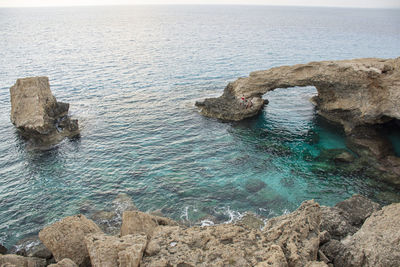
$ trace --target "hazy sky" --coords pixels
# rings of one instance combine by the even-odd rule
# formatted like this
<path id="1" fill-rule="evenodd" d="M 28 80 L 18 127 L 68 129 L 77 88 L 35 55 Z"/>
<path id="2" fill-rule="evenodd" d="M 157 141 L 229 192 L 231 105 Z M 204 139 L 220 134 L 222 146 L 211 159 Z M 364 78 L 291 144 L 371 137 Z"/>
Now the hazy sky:
<path id="1" fill-rule="evenodd" d="M 116 5 L 151 4 L 230 4 L 265 5 L 286 5 L 309 6 L 326 6 L 349 7 L 378 8 L 400 8 L 400 0 L 0 0 L 0 7 L 27 6 L 64 6 L 87 5 Z"/>

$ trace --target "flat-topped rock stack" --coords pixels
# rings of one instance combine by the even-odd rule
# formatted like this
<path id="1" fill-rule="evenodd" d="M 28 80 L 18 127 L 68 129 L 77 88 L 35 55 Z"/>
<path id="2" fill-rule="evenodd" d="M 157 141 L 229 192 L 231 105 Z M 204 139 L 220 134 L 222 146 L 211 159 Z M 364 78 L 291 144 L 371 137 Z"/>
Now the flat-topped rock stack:
<path id="1" fill-rule="evenodd" d="M 14 85 L 10 89 L 11 111 L 11 122 L 19 129 L 22 136 L 41 145 L 55 144 L 66 137 L 74 137 L 79 135 L 78 120 L 72 120 L 68 115 L 69 103 L 57 102 L 50 89 L 49 80 L 47 77 L 31 77 L 26 78 L 18 79 Z"/>
<path id="2" fill-rule="evenodd" d="M 379 132 L 390 124 L 399 126 L 400 114 L 400 57 L 393 59 L 367 58 L 347 60 L 312 62 L 305 64 L 277 67 L 262 71 L 251 72 L 249 77 L 237 79 L 226 86 L 222 96 L 215 98 L 209 98 L 196 103 L 204 116 L 231 121 L 238 121 L 258 114 L 264 105 L 263 94 L 278 88 L 286 88 L 302 86 L 314 86 L 317 90 L 318 95 L 312 99 L 316 106 L 317 113 L 332 122 L 342 125 L 348 137 L 348 147 L 366 162 L 370 162 L 377 173 L 375 177 L 400 187 L 400 159 L 396 156 L 390 142 Z M 244 106 L 242 98 L 253 104 Z"/>

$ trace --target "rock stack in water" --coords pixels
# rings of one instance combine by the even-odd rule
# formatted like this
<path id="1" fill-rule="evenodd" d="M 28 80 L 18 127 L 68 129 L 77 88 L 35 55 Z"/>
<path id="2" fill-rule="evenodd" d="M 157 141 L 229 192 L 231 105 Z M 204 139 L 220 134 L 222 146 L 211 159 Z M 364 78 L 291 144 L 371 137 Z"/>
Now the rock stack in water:
<path id="1" fill-rule="evenodd" d="M 204 99 L 206 100 L 196 102 L 202 115 L 224 120 L 237 121 L 257 115 L 264 105 L 263 95 L 278 88 L 284 88 L 314 86 L 319 94 L 312 99 L 318 114 L 332 122 L 342 125 L 347 137 L 347 147 L 359 156 L 359 162 L 362 169 L 367 169 L 373 178 L 387 182 L 400 187 L 400 157 L 396 156 L 391 143 L 384 132 L 393 127 L 400 128 L 400 57 L 392 59 L 366 58 L 347 60 L 312 62 L 305 64 L 299 64 L 291 66 L 282 66 L 250 73 L 249 77 L 241 78 L 228 84 L 221 97 Z M 244 101 L 251 101 L 252 105 L 245 105 Z"/>
<path id="2" fill-rule="evenodd" d="M 30 77 L 26 78 L 18 79 L 14 85 L 10 88 L 11 110 L 11 122 L 19 129 L 22 136 L 41 145 L 50 145 L 59 142 L 65 137 L 74 137 L 79 135 L 78 120 L 72 120 L 68 115 L 69 103 L 57 102 L 50 89 L 49 80 L 47 77 Z"/>

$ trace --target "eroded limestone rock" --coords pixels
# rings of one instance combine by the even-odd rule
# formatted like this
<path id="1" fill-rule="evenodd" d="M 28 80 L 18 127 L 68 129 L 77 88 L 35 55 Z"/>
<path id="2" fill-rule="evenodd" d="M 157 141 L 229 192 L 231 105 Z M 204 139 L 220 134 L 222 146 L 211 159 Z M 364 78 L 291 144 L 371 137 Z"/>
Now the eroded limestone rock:
<path id="1" fill-rule="evenodd" d="M 47 260 L 33 257 L 25 257 L 13 254 L 8 254 L 4 255 L 0 255 L 0 266 L 9 267 L 13 266 L 18 267 L 43 267 L 47 266 L 46 261 Z"/>
<path id="2" fill-rule="evenodd" d="M 335 257 L 334 262 L 335 266 L 352 266 L 357 267 L 388 266 L 399 266 L 400 260 L 400 246 L 399 242 L 400 238 L 400 203 L 396 203 L 382 208 L 382 210 L 374 212 L 364 223 L 358 232 L 342 241 L 341 243 L 344 245 L 345 249 L 341 249 L 340 253 Z"/>
<path id="3" fill-rule="evenodd" d="M 251 72 L 249 77 L 238 79 L 227 86 L 222 96 L 218 98 L 210 98 L 197 104 L 204 115 L 227 120 L 239 120 L 254 115 L 254 110 L 240 108 L 240 101 L 242 96 L 248 99 L 253 99 L 254 109 L 261 108 L 261 95 L 278 88 L 286 88 L 300 86 L 316 86 L 318 93 L 317 102 L 319 113 L 327 118 L 338 122 L 350 129 L 357 125 L 380 123 L 389 118 L 395 118 L 400 119 L 400 109 L 397 104 L 400 100 L 399 82 L 400 78 L 400 58 L 392 59 L 365 58 L 349 60 L 313 62 L 289 66 L 274 67 L 268 70 Z"/>
<path id="4" fill-rule="evenodd" d="M 53 224 L 46 227 L 41 231 L 39 233 L 39 238 L 43 243 L 52 253 L 56 261 L 60 261 L 65 258 L 69 258 L 79 266 L 86 266 L 89 262 L 89 255 L 85 243 L 85 236 L 94 233 L 102 233 L 99 227 L 92 221 L 81 215 L 67 217 Z"/>
<path id="5" fill-rule="evenodd" d="M 145 213 L 138 211 L 125 211 L 123 214 L 121 230 L 121 236 L 132 234 L 144 234 L 151 237 L 155 228 L 160 225 L 177 225 L 176 222 L 168 218 L 155 216 Z"/>
<path id="6" fill-rule="evenodd" d="M 147 243 L 147 235 L 126 235 L 120 238 L 113 236 L 109 236 L 102 234 L 92 234 L 85 237 L 85 242 L 90 256 L 92 267 L 108 267 L 118 266 L 123 267 L 138 266 L 143 255 L 143 252 Z"/>
<path id="7" fill-rule="evenodd" d="M 179 226 L 164 226 L 155 228 L 152 236 L 145 251 L 145 255 L 142 260 L 141 266 L 247 266 L 305 266 L 308 262 L 317 260 L 317 254 L 319 246 L 319 238 L 320 208 L 318 204 L 313 201 L 303 202 L 300 208 L 293 213 L 275 218 L 269 220 L 262 231 L 257 227 L 249 227 L 240 225 L 228 224 L 204 227 L 183 228 Z"/>
<path id="8" fill-rule="evenodd" d="M 51 92 L 48 77 L 31 77 L 17 80 L 15 84 L 10 88 L 11 110 L 11 121 L 20 131 L 23 136 L 42 145 L 47 144 L 53 144 L 59 142 L 65 137 L 73 137 L 79 135 L 78 120 L 71 120 L 68 115 L 69 103 L 58 102 Z"/>
<path id="9" fill-rule="evenodd" d="M 357 232 L 366 219 L 374 212 L 380 210 L 380 205 L 360 195 L 353 195 L 352 197 L 336 204 L 334 207 L 321 207 L 321 213 L 322 211 L 320 230 L 323 231 L 327 231 L 329 234 L 329 238 L 340 240 L 344 238 L 349 235 L 352 235 Z M 325 242 L 330 240 L 325 240 Z"/>
<path id="10" fill-rule="evenodd" d="M 333 122 L 341 124 L 348 136 L 348 147 L 361 156 L 361 161 L 365 172 L 376 179 L 391 183 L 400 187 L 400 158 L 396 157 L 389 141 L 376 131 L 374 126 L 400 120 L 400 66 L 400 57 L 393 59 L 367 58 L 347 60 L 313 62 L 298 65 L 277 67 L 262 71 L 251 72 L 249 77 L 237 79 L 226 86 L 222 96 L 215 98 L 208 98 L 201 102 L 195 102 L 203 115 L 224 120 L 238 121 L 255 115 L 260 111 L 264 103 L 261 95 L 278 88 L 286 88 L 300 86 L 315 86 L 319 95 L 313 98 L 318 114 Z M 335 161 L 340 162 L 352 162 L 353 158 L 348 155 L 341 155 Z M 241 103 L 242 97 L 254 103 L 251 108 L 244 107 Z"/>
<path id="11" fill-rule="evenodd" d="M 78 265 L 70 259 L 66 258 L 60 261 L 55 264 L 52 264 L 47 267 L 78 267 Z"/>
<path id="12" fill-rule="evenodd" d="M 269 242 L 278 245 L 282 248 L 289 266 L 305 266 L 307 262 L 316 261 L 319 245 L 319 229 L 321 218 L 321 212 L 319 204 L 312 200 L 301 203 L 303 204 L 295 211 L 289 214 L 281 216 L 268 220 L 264 228 L 264 235 Z"/>

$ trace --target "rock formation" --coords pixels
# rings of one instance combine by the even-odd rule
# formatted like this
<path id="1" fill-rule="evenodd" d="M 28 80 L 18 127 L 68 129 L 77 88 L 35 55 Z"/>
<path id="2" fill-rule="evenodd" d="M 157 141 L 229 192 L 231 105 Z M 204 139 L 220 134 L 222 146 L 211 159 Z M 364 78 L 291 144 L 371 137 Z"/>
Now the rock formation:
<path id="1" fill-rule="evenodd" d="M 4 255 L 0 255 L 0 266 L 3 267 L 43 267 L 47 266 L 46 261 L 47 260 L 33 257 L 25 257 L 13 254 L 8 254 Z"/>
<path id="2" fill-rule="evenodd" d="M 122 218 L 121 235 L 122 236 L 133 234 L 144 234 L 151 238 L 153 232 L 157 226 L 162 225 L 177 225 L 176 222 L 167 218 L 155 216 L 145 213 L 138 211 L 125 211 Z"/>
<path id="3" fill-rule="evenodd" d="M 222 96 L 215 98 L 209 98 L 195 104 L 203 115 L 224 120 L 231 120 L 236 121 L 256 115 L 262 109 L 264 102 L 261 95 L 278 88 L 286 88 L 300 86 L 315 86 L 319 95 L 313 98 L 318 114 L 335 123 L 341 124 L 349 138 L 348 147 L 362 157 L 362 161 L 367 162 L 373 161 L 372 168 L 376 172 L 375 178 L 400 186 L 400 159 L 396 157 L 389 141 L 379 133 L 382 125 L 400 120 L 400 58 L 386 59 L 370 58 L 347 60 L 313 62 L 289 66 L 274 67 L 268 70 L 252 72 L 249 77 L 237 79 L 226 86 Z M 242 104 L 242 98 L 252 102 L 252 106 Z"/>
<path id="4" fill-rule="evenodd" d="M 125 267 L 134 266 L 138 266 L 142 257 L 145 248 L 147 244 L 147 235 L 127 235 L 120 238 L 113 236 L 108 236 L 104 234 L 92 234 L 85 237 L 85 242 L 90 256 L 92 267 L 116 266 Z"/>
<path id="5" fill-rule="evenodd" d="M 382 123 L 393 118 L 400 119 L 400 108 L 397 104 L 400 100 L 400 58 L 390 59 L 365 58 L 350 60 L 313 62 L 291 66 L 278 67 L 263 71 L 252 72 L 248 78 L 240 78 L 226 87 L 222 96 L 218 98 L 210 98 L 196 104 L 204 115 L 225 120 L 240 120 L 254 115 L 260 110 L 263 104 L 262 95 L 277 88 L 286 88 L 300 86 L 315 86 L 319 96 L 315 99 L 318 107 L 318 112 L 323 116 L 329 119 L 342 124 L 348 131 L 358 125 Z M 253 102 L 253 108 L 247 108 L 240 104 L 242 96 Z"/>
<path id="6" fill-rule="evenodd" d="M 242 266 L 271 266 L 268 262 L 272 262 L 273 266 L 305 266 L 309 262 L 316 261 L 319 243 L 320 206 L 313 201 L 307 201 L 302 204 L 300 208 L 291 214 L 281 216 L 270 220 L 264 228 L 265 230 L 245 228 L 238 225 L 228 224 L 205 227 L 194 227 L 186 229 L 179 226 L 162 226 L 155 229 L 153 235 L 148 244 L 141 266 Z"/>
<path id="7" fill-rule="evenodd" d="M 53 144 L 58 142 L 65 137 L 73 137 L 79 134 L 78 124 L 77 120 L 71 120 L 68 115 L 69 103 L 58 102 L 51 92 L 48 77 L 31 77 L 17 80 L 15 84 L 10 88 L 11 110 L 11 121 L 20 131 L 24 137 L 42 144 Z"/>
<path id="8" fill-rule="evenodd" d="M 57 263 L 50 265 L 56 267 L 99 266 L 103 267 L 174 266 L 186 267 L 203 266 L 250 266 L 265 267 L 270 266 L 289 267 L 296 266 L 317 267 L 338 266 L 342 267 L 359 266 L 400 266 L 399 242 L 400 238 L 400 204 L 393 204 L 380 209 L 379 205 L 360 195 L 356 195 L 351 198 L 339 203 L 333 207 L 324 207 L 312 200 L 303 202 L 297 210 L 291 213 L 267 220 L 263 227 L 258 217 L 252 214 L 247 214 L 247 218 L 231 223 L 202 227 L 185 227 L 170 219 L 135 211 L 125 211 L 122 224 L 125 230 L 121 230 L 122 236 L 109 235 L 102 233 L 93 221 L 86 219 L 83 215 L 71 216 L 44 228 L 39 234 L 40 238 L 53 254 Z M 40 267 L 51 264 L 44 259 L 9 254 L 0 256 L 0 266 L 26 266 Z"/>
<path id="9" fill-rule="evenodd" d="M 39 232 L 39 238 L 43 243 L 52 253 L 56 261 L 60 261 L 65 258 L 69 258 L 79 266 L 86 266 L 89 261 L 89 255 L 85 243 L 85 236 L 94 233 L 102 233 L 99 227 L 92 221 L 81 215 L 67 217 L 62 220 L 44 228 L 43 230 Z"/>
<path id="10" fill-rule="evenodd" d="M 77 263 L 75 263 L 70 259 L 66 258 L 62 260 L 55 264 L 52 264 L 47 267 L 77 267 L 79 266 L 75 264 Z"/>
<path id="11" fill-rule="evenodd" d="M 368 267 L 377 266 L 399 266 L 400 262 L 400 246 L 399 242 L 400 238 L 400 204 L 396 203 L 385 207 L 381 210 L 373 213 L 365 222 L 360 229 L 360 230 L 340 242 L 342 243 L 336 246 L 340 248 L 335 256 L 334 261 L 335 266 L 349 266 L 360 267 L 364 266 Z"/>

